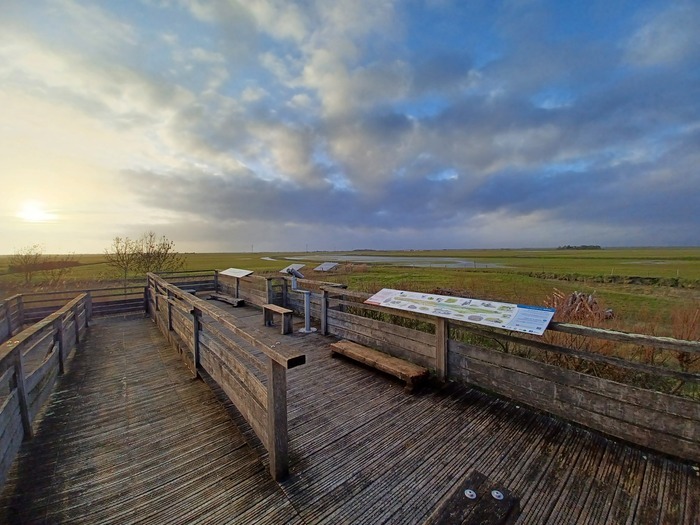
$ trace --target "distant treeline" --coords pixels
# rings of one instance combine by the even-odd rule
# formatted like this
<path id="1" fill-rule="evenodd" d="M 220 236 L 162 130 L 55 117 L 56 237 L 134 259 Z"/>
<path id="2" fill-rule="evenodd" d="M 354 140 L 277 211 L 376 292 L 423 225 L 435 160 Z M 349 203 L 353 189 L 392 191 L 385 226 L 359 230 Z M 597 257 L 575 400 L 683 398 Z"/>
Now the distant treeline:
<path id="1" fill-rule="evenodd" d="M 561 250 L 600 250 L 603 248 L 599 245 L 563 245 L 565 246 L 560 246 L 556 249 Z"/>

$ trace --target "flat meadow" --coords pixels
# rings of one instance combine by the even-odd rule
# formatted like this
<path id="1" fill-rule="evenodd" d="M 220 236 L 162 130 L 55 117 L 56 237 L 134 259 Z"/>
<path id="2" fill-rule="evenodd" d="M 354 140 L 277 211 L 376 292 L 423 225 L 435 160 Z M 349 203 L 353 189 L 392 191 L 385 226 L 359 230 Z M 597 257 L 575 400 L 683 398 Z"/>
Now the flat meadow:
<path id="1" fill-rule="evenodd" d="M 607 323 L 610 327 L 654 335 L 680 336 L 685 328 L 674 325 L 692 322 L 700 307 L 700 248 L 608 248 L 604 249 L 538 249 L 387 251 L 239 253 L 185 253 L 185 270 L 243 268 L 264 274 L 274 274 L 292 262 L 307 264 L 302 270 L 307 278 L 342 283 L 356 291 L 375 292 L 384 287 L 437 293 L 441 290 L 463 296 L 534 305 L 548 304 L 555 293 L 568 295 L 576 291 L 593 295 L 600 307 L 614 311 L 614 318 Z M 78 264 L 57 283 L 50 283 L 38 273 L 29 287 L 24 286 L 20 275 L 7 271 L 9 256 L 0 256 L 0 291 L 3 297 L 19 292 L 44 291 L 52 287 L 83 289 L 116 279 L 115 274 L 100 254 L 75 255 Z M 332 261 L 337 258 L 343 261 L 331 272 L 312 271 L 322 261 Z M 690 327 L 685 337 L 700 338 L 699 327 Z M 452 267 L 450 261 L 459 261 L 461 267 Z M 377 258 L 385 262 L 365 262 Z"/>

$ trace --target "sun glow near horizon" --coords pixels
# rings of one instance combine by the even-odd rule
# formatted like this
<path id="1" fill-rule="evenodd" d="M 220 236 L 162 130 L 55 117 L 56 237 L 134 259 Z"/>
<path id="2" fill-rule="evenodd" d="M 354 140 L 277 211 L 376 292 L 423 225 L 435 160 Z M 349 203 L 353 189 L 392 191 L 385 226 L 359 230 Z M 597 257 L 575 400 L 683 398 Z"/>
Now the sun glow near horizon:
<path id="1" fill-rule="evenodd" d="M 42 202 L 33 200 L 23 202 L 19 210 L 16 214 L 17 217 L 26 222 L 31 222 L 35 223 L 44 222 L 55 222 L 59 217 L 54 213 L 50 212 Z"/>

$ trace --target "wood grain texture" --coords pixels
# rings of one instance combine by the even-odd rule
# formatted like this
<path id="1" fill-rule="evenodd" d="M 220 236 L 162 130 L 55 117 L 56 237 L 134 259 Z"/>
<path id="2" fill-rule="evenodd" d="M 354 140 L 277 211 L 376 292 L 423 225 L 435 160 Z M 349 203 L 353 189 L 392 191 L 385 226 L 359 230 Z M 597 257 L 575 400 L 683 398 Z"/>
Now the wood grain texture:
<path id="1" fill-rule="evenodd" d="M 238 324 L 265 344 L 289 347 L 307 356 L 307 365 L 287 370 L 287 388 L 290 477 L 277 485 L 268 472 L 270 458 L 258 437 L 225 396 L 215 398 L 205 382 L 191 380 L 179 357 L 148 320 L 97 321 L 59 385 L 44 414 L 34 441 L 25 443 L 0 499 L 0 523 L 320 523 L 423 524 L 474 470 L 507 489 L 520 500 L 521 515 L 516 523 L 696 523 L 700 502 L 700 480 L 692 465 L 628 445 L 472 388 L 452 383 L 408 397 L 398 383 L 347 361 L 330 359 L 330 345 L 335 339 L 317 334 L 291 334 L 282 338 L 276 329 L 261 326 L 261 310 L 246 307 L 234 309 Z"/>
<path id="2" fill-rule="evenodd" d="M 331 344 L 334 353 L 340 354 L 376 369 L 382 372 L 392 375 L 405 382 L 408 390 L 412 390 L 417 383 L 428 375 L 428 370 L 411 362 L 405 361 L 376 350 L 358 344 L 347 340 L 342 340 Z"/>
<path id="3" fill-rule="evenodd" d="M 639 389 L 628 398 L 620 384 L 598 378 L 594 381 L 583 374 L 519 357 L 450 341 L 451 377 L 465 381 L 589 427 L 646 447 L 694 461 L 700 461 L 700 403 L 660 393 L 645 393 Z M 653 397 L 654 401 L 648 404 L 639 402 Z"/>

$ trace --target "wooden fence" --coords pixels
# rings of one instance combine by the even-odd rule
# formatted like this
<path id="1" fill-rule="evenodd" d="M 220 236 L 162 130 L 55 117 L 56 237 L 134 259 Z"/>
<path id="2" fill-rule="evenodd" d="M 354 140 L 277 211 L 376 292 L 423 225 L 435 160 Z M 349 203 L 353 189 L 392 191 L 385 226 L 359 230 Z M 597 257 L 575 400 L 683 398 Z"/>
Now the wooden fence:
<path id="1" fill-rule="evenodd" d="M 0 343 L 5 341 L 14 334 L 22 330 L 23 322 L 23 309 L 24 311 L 23 297 L 20 293 L 5 299 L 0 307 Z"/>
<path id="2" fill-rule="evenodd" d="M 320 322 L 321 333 L 351 340 L 429 368 L 438 379 L 459 381 L 471 384 L 612 436 L 668 454 L 700 462 L 700 403 L 696 400 L 700 387 L 700 374 L 671 366 L 663 366 L 582 349 L 582 340 L 604 340 L 616 348 L 647 348 L 649 352 L 696 356 L 700 349 L 700 342 L 632 334 L 561 323 L 551 323 L 544 337 L 520 336 L 504 331 L 417 313 L 364 304 L 368 294 L 321 286 L 320 293 L 311 295 L 311 317 Z M 654 390 L 653 385 L 664 381 L 695 392 L 695 399 Z M 285 305 L 299 314 L 303 313 L 302 293 L 288 290 Z M 601 377 L 595 372 L 602 369 L 637 381 L 636 385 Z M 564 362 L 589 372 L 584 372 L 554 363 Z M 559 343 L 560 339 L 568 339 L 569 345 Z"/>
<path id="3" fill-rule="evenodd" d="M 305 364 L 305 355 L 298 352 L 285 352 L 270 347 L 236 326 L 235 317 L 153 274 L 149 274 L 147 283 L 148 311 L 162 332 L 181 354 L 195 377 L 202 369 L 219 385 L 250 425 L 268 451 L 272 476 L 279 481 L 288 475 L 287 396 L 286 370 Z M 246 288 L 241 295 L 252 303 L 262 300 L 261 289 L 269 290 L 266 279 L 245 277 L 238 282 Z M 227 287 L 220 282 L 219 286 Z"/>
<path id="4" fill-rule="evenodd" d="M 86 331 L 90 316 L 90 295 L 83 293 L 74 298 L 57 311 L 23 331 L 13 336 L 0 346 L 0 487 L 4 484 L 9 469 L 24 439 L 31 439 L 33 434 L 32 423 L 52 391 L 58 375 L 63 374 L 66 362 Z"/>

